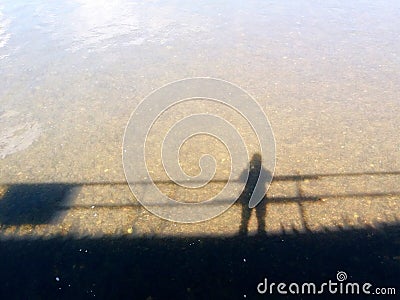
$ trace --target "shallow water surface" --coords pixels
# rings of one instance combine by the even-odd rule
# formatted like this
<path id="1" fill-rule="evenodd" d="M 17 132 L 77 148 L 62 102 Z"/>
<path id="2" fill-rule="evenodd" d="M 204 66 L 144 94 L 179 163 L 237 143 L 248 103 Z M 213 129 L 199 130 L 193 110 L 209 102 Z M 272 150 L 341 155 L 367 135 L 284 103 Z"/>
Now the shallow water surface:
<path id="1" fill-rule="evenodd" d="M 218 297 L 255 294 L 249 291 L 266 272 L 260 265 L 264 265 L 275 271 L 286 269 L 279 278 L 303 279 L 307 277 L 320 280 L 333 277 L 339 269 L 349 266 L 348 272 L 367 280 L 366 272 L 386 286 L 399 276 L 398 225 L 400 217 L 400 117 L 400 5 L 398 1 L 232 1 L 228 3 L 209 1 L 191 3 L 184 1 L 17 1 L 4 0 L 0 5 L 0 231 L 3 255 L 10 258 L 9 270 L 20 267 L 14 258 L 22 259 L 37 278 L 28 289 L 40 297 L 45 286 L 57 297 L 67 297 L 75 294 L 64 291 L 81 280 L 83 295 L 94 296 L 96 290 L 104 297 L 112 295 L 99 286 L 111 278 L 95 277 L 86 267 L 116 272 L 127 265 L 135 272 L 125 271 L 121 287 L 114 280 L 113 291 L 124 296 L 135 294 L 142 298 L 163 295 L 148 285 L 129 289 L 133 282 L 138 282 L 153 258 L 160 264 L 163 276 L 168 276 L 169 265 L 163 260 L 163 249 L 171 249 L 172 259 L 184 251 L 181 267 L 174 262 L 174 276 L 184 281 L 182 287 L 172 279 L 161 286 L 161 291 L 184 298 L 204 296 L 201 281 L 216 288 Z M 276 166 L 274 179 L 267 194 L 266 212 L 248 214 L 240 204 L 234 205 L 222 215 L 209 221 L 191 225 L 168 222 L 153 215 L 139 204 L 126 185 L 121 155 L 124 130 L 132 112 L 146 95 L 167 83 L 185 78 L 202 76 L 220 78 L 238 85 L 250 93 L 266 112 L 274 132 L 276 144 Z M 224 186 L 229 159 L 220 143 L 199 140 L 182 149 L 182 168 L 193 176 L 199 171 L 198 159 L 210 148 L 222 167 L 209 190 L 194 197 L 208 197 Z M 189 105 L 171 109 L 156 128 L 153 143 L 171 123 L 193 111 L 212 111 L 234 122 L 236 117 L 215 104 Z M 149 163 L 162 191 L 180 199 L 195 198 L 185 190 L 178 191 L 161 170 L 160 149 L 154 146 Z M 250 262 L 255 272 L 245 280 L 231 275 L 244 267 L 236 261 L 252 251 L 262 263 Z M 206 259 L 214 263 L 217 281 L 213 285 L 204 272 L 186 279 L 181 275 L 189 268 L 202 268 Z M 27 240 L 34 245 L 26 251 L 33 257 L 46 263 L 42 271 L 36 271 L 37 265 L 20 254 Z M 102 246 L 106 251 L 85 259 L 80 250 Z M 8 286 L 17 287 L 25 279 L 17 275 L 15 280 L 6 279 Z M 244 126 L 242 132 L 253 150 L 253 137 Z M 137 270 L 126 253 L 130 248 L 137 257 Z M 213 249 L 220 254 L 233 253 L 218 264 Z M 62 271 L 70 282 L 55 282 L 54 277 L 62 277 Z M 253 236 L 260 231 L 269 235 L 271 240 Z M 47 246 L 52 254 L 48 259 L 41 254 Z M 335 256 L 330 249 L 339 252 L 344 249 L 348 255 Z M 370 250 L 368 256 L 356 252 L 366 247 Z M 246 228 L 246 236 L 237 236 L 240 228 Z M 248 252 L 238 247 L 249 242 Z M 290 273 L 304 270 L 297 278 Z M 197 258 L 196 264 L 191 261 L 191 253 Z M 353 241 L 360 241 L 356 251 Z M 391 279 L 384 274 L 391 269 Z M 63 238 L 68 240 L 69 246 L 64 246 Z M 105 263 L 107 254 L 113 259 Z M 318 266 L 312 271 L 308 264 Z M 150 273 L 157 279 L 161 274 Z"/>

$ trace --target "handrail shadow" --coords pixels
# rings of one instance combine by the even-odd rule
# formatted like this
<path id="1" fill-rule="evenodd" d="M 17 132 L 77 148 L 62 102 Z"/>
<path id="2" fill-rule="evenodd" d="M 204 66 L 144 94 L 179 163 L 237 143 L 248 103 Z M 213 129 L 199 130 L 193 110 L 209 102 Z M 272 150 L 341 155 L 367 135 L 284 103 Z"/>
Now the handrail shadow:
<path id="1" fill-rule="evenodd" d="M 125 234 L 113 236 L 79 238 L 71 235 L 41 236 L 34 238 L 9 237 L 0 241 L 0 299 L 31 299 L 49 298 L 54 299 L 116 298 L 127 299 L 233 299 L 275 297 L 280 295 L 258 295 L 256 286 L 267 277 L 270 282 L 298 283 L 311 282 L 316 284 L 334 280 L 338 271 L 346 272 L 351 282 L 369 282 L 375 287 L 396 287 L 398 293 L 400 278 L 400 221 L 361 228 L 347 227 L 327 228 L 318 232 L 307 230 L 265 234 L 265 212 L 262 208 L 257 215 L 260 235 L 247 236 L 248 215 L 241 219 L 242 234 L 227 237 L 195 236 L 137 236 Z M 126 181 L 125 182 L 9 184 L 0 193 L 0 225 L 46 224 L 53 223 L 69 209 L 73 207 L 89 208 L 91 204 L 79 205 L 72 202 L 83 186 L 127 185 Z M 277 176 L 273 180 L 285 182 L 296 182 L 296 196 L 268 196 L 266 202 L 287 202 L 296 203 L 301 211 L 304 202 L 318 201 L 321 197 L 337 197 L 337 195 L 306 195 L 302 190 L 302 183 L 306 180 L 317 180 L 331 176 L 400 175 L 400 172 L 368 173 L 303 175 Z M 346 197 L 366 197 L 399 195 L 396 193 L 342 193 Z M 247 210 L 248 194 L 237 203 Z M 102 205 L 112 209 L 140 204 Z M 251 192 L 252 186 L 250 182 L 244 192 Z M 337 295 L 323 294 L 324 299 L 332 297 Z M 306 219 L 303 225 L 307 228 Z"/>
<path id="2" fill-rule="evenodd" d="M 61 218 L 69 208 L 89 208 L 93 204 L 75 204 L 73 200 L 77 195 L 82 187 L 95 186 L 128 186 L 126 181 L 122 182 L 118 181 L 114 182 L 106 181 L 102 182 L 38 183 L 0 183 L 0 224 L 11 225 L 36 224 L 49 224 L 55 222 Z M 399 196 L 400 192 L 395 191 L 389 192 L 377 192 L 369 193 L 365 192 L 357 193 L 320 193 L 316 195 L 303 194 L 302 185 L 303 181 L 320 180 L 321 178 L 340 177 L 375 176 L 399 176 L 400 172 L 394 171 L 388 172 L 368 172 L 317 174 L 302 174 L 278 176 L 274 176 L 273 182 L 294 182 L 296 186 L 296 195 L 290 196 L 281 196 L 267 195 L 267 203 L 275 203 L 290 202 L 298 205 L 304 227 L 307 228 L 307 223 L 304 217 L 304 211 L 303 204 L 306 202 L 313 202 L 318 201 L 323 198 L 360 198 L 394 196 Z M 114 208 L 119 208 L 137 206 L 141 205 L 136 200 L 128 204 L 96 204 L 97 207 Z M 220 179 L 214 179 L 212 183 L 226 183 L 228 180 Z M 266 215 L 261 206 L 258 220 L 263 222 L 261 216 Z M 156 181 L 155 184 L 171 184 L 173 181 Z M 246 202 L 243 198 L 236 202 L 241 205 Z M 243 212 L 245 223 L 248 216 L 248 213 Z M 221 200 L 220 204 L 225 201 L 230 203 L 231 199 Z M 138 182 L 134 184 L 147 184 L 143 182 Z M 1 186 L 5 191 L 1 193 Z M 260 204 L 265 204 L 265 201 Z"/>

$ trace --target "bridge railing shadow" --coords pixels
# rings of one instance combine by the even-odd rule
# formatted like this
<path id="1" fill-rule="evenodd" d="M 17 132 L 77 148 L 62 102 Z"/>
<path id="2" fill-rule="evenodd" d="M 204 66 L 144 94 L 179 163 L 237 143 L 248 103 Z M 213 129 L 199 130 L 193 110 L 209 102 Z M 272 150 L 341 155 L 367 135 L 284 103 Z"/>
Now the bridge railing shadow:
<path id="1" fill-rule="evenodd" d="M 359 228 L 331 228 L 318 232 L 307 231 L 301 232 L 294 231 L 263 235 L 205 236 L 143 236 L 125 235 L 80 238 L 72 235 L 40 236 L 34 239 L 16 237 L 0 240 L 0 299 L 79 299 L 94 298 L 149 299 L 234 299 L 276 297 L 281 295 L 258 295 L 256 286 L 267 277 L 269 282 L 299 283 L 310 282 L 320 284 L 329 280 L 335 281 L 337 271 L 347 272 L 349 282 L 371 283 L 373 287 L 395 287 L 399 293 L 400 271 L 400 220 L 391 223 Z M 74 199 L 84 186 L 100 187 L 128 184 L 125 182 L 87 182 L 89 183 L 4 184 L 0 190 L 0 223 L 5 225 L 48 224 L 56 221 L 57 217 L 76 206 Z M 319 182 L 320 178 L 368 176 L 398 176 L 400 172 L 365 173 L 274 176 L 274 182 L 294 184 L 296 188 L 292 196 L 276 196 L 267 194 L 268 200 L 274 203 L 289 202 L 301 206 L 308 202 L 320 201 L 321 197 L 371 197 L 400 195 L 396 192 L 368 193 L 344 193 L 339 196 L 334 193 L 320 193 L 313 195 L 304 192 L 303 183 L 312 181 Z M 113 209 L 139 205 L 138 201 L 128 204 L 109 204 L 103 206 Z M 337 294 L 323 294 L 323 298 L 336 298 Z"/>
<path id="2" fill-rule="evenodd" d="M 117 182 L 105 181 L 100 182 L 41 183 L 0 183 L 0 224 L 6 225 L 41 224 L 50 224 L 56 222 L 71 208 L 89 208 L 94 204 L 90 203 L 81 204 L 73 202 L 83 187 L 107 187 L 126 186 L 129 184 L 125 181 Z M 276 183 L 289 184 L 294 184 L 295 188 L 295 192 L 291 195 L 287 196 L 267 194 L 267 203 L 297 203 L 304 228 L 308 227 L 304 211 L 304 204 L 307 202 L 317 202 L 322 199 L 337 198 L 367 198 L 391 196 L 400 196 L 400 191 L 366 192 L 349 192 L 333 193 L 328 191 L 324 191 L 313 194 L 303 192 L 303 186 L 304 182 L 317 182 L 322 179 L 368 176 L 373 176 L 376 178 L 380 176 L 400 176 L 400 172 L 361 172 L 357 173 L 302 174 L 274 176 L 272 184 Z M 140 203 L 134 199 L 132 194 L 132 201 L 129 203 L 100 204 L 96 202 L 96 207 L 102 207 L 111 209 L 140 206 Z M 162 185 L 175 184 L 171 181 L 155 181 L 155 184 Z M 228 181 L 224 179 L 216 179 L 211 182 L 224 184 Z M 131 184 L 143 185 L 148 184 L 144 182 L 135 182 Z M 219 201 L 219 204 L 225 201 L 230 203 L 232 199 L 227 199 Z M 161 205 L 154 201 L 154 205 Z"/>

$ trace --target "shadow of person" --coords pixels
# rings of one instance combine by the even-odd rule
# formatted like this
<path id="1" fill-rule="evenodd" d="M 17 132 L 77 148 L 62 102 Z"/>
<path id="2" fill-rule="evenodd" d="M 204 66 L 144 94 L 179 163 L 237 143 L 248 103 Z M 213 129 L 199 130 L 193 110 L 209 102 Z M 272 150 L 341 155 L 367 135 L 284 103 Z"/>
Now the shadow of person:
<path id="1" fill-rule="evenodd" d="M 253 155 L 249 165 L 250 165 L 250 169 L 248 175 L 245 187 L 243 191 L 239 197 L 238 202 L 241 206 L 242 209 L 241 214 L 241 222 L 239 230 L 239 234 L 244 235 L 248 235 L 248 226 L 252 211 L 255 209 L 258 226 L 257 234 L 265 234 L 265 228 L 266 206 L 267 200 L 265 187 L 267 182 L 270 182 L 272 176 L 270 172 L 262 167 L 262 159 L 260 154 L 257 153 Z M 262 193 L 264 196 L 262 200 L 258 204 L 255 208 L 249 208 L 249 202 L 252 195 L 257 184 L 258 180 L 260 180 L 259 185 L 263 188 Z M 246 179 L 247 170 L 244 170 L 241 175 L 240 179 L 244 182 Z"/>

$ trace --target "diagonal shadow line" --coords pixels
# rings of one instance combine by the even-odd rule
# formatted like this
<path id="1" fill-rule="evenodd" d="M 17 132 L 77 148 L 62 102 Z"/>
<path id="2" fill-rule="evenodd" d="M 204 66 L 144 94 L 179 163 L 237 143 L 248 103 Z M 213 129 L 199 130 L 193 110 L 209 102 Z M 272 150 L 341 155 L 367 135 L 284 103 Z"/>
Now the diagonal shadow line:
<path id="1" fill-rule="evenodd" d="M 297 203 L 312 202 L 321 201 L 322 198 L 364 198 L 394 196 L 400 196 L 400 191 L 395 193 L 371 193 L 339 194 L 311 196 L 297 197 L 267 197 L 267 203 Z M 124 204 L 86 204 L 63 205 L 60 207 L 65 209 L 76 208 L 90 208 L 94 205 L 98 208 L 123 208 L 138 207 L 142 205 L 138 202 L 134 203 Z M 213 206 L 221 205 L 224 204 L 233 202 L 231 199 L 223 199 L 217 202 L 209 202 L 208 205 Z M 165 206 L 170 207 L 178 206 L 179 204 L 170 203 L 166 205 L 165 204 L 157 203 L 152 204 L 146 203 L 146 206 L 155 207 Z"/>
<path id="2" fill-rule="evenodd" d="M 341 173 L 332 173 L 310 174 L 286 175 L 278 175 L 273 177 L 273 181 L 293 181 L 316 180 L 328 177 L 346 177 L 369 176 L 396 176 L 400 175 L 400 171 L 390 171 L 386 172 L 382 171 L 383 172 L 363 172 Z M 91 186 L 114 185 L 128 185 L 128 181 L 96 181 L 94 182 L 47 182 L 50 184 L 67 184 L 70 186 Z M 0 184 L 0 185 L 7 186 L 22 184 L 27 185 L 33 185 L 46 184 L 46 182 L 15 183 L 9 182 L 10 183 L 4 182 Z M 153 183 L 158 184 L 175 184 L 175 182 L 171 180 L 154 180 Z M 209 182 L 214 183 L 226 183 L 229 181 L 226 179 L 214 179 Z M 141 184 L 145 185 L 150 183 L 143 181 L 136 181 L 134 182 L 130 182 L 130 184 Z M 200 181 L 191 181 L 194 183 L 200 183 Z M 239 180 L 232 180 L 232 182 L 239 182 Z"/>

